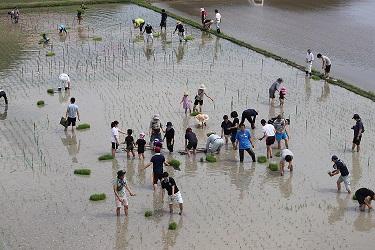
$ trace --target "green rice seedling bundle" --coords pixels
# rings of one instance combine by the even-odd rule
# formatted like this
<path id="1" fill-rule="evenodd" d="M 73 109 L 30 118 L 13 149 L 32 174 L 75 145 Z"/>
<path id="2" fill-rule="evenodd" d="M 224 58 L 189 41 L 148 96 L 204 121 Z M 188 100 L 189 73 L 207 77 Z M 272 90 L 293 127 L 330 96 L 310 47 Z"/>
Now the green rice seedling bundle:
<path id="1" fill-rule="evenodd" d="M 91 174 L 91 170 L 89 169 L 75 169 L 74 172 L 74 174 L 79 175 L 89 175 Z"/>
<path id="2" fill-rule="evenodd" d="M 267 157 L 265 156 L 258 156 L 257 158 L 257 162 L 260 163 L 266 163 L 267 161 Z"/>
<path id="3" fill-rule="evenodd" d="M 110 154 L 105 154 L 101 156 L 97 159 L 100 161 L 108 160 L 112 160 L 113 158 L 114 157 Z"/>
<path id="4" fill-rule="evenodd" d="M 106 194 L 102 193 L 95 193 L 97 194 L 92 194 L 89 199 L 89 200 L 94 201 L 98 201 L 107 199 L 106 198 Z"/>

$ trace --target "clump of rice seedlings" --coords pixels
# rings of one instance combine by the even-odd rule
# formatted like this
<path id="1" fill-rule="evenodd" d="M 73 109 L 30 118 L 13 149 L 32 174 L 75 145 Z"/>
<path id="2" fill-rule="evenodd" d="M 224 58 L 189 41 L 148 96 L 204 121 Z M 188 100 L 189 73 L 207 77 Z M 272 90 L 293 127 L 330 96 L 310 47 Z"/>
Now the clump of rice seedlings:
<path id="1" fill-rule="evenodd" d="M 355 193 L 354 195 L 353 193 L 352 200 L 356 200 L 357 202 L 357 196 L 356 198 Z"/>
<path id="2" fill-rule="evenodd" d="M 311 78 L 312 79 L 316 81 L 320 81 L 321 79 L 322 78 L 317 75 L 312 75 Z"/>
<path id="3" fill-rule="evenodd" d="M 155 38 L 159 38 L 161 35 L 161 33 L 159 32 L 155 32 L 157 33 L 153 34 L 154 39 Z"/>
<path id="4" fill-rule="evenodd" d="M 200 159 L 200 162 L 204 162 L 204 158 L 202 156 Z"/>
<path id="5" fill-rule="evenodd" d="M 257 158 L 257 162 L 260 163 L 266 163 L 267 161 L 267 157 L 265 156 L 258 156 Z"/>
<path id="6" fill-rule="evenodd" d="M 94 201 L 98 201 L 107 199 L 106 198 L 106 194 L 102 193 L 95 193 L 97 194 L 92 194 L 89 199 L 89 200 Z"/>
<path id="7" fill-rule="evenodd" d="M 281 151 L 279 151 L 275 153 L 276 158 L 277 157 L 281 157 Z"/>
<path id="8" fill-rule="evenodd" d="M 149 210 L 147 211 L 146 211 L 144 215 L 145 217 L 149 217 L 153 216 L 153 212 Z"/>
<path id="9" fill-rule="evenodd" d="M 206 160 L 207 162 L 211 162 L 212 163 L 217 161 L 216 157 L 213 155 L 210 154 L 206 156 Z"/>
<path id="10" fill-rule="evenodd" d="M 37 101 L 37 106 L 41 106 L 40 107 L 45 105 L 45 104 L 44 100 L 41 100 Z"/>
<path id="11" fill-rule="evenodd" d="M 278 171 L 279 169 L 279 167 L 277 163 L 270 163 L 269 166 L 268 166 L 271 171 Z"/>
<path id="12" fill-rule="evenodd" d="M 50 94 L 54 94 L 54 89 L 47 89 L 47 93 Z"/>
<path id="13" fill-rule="evenodd" d="M 83 124 L 79 124 L 77 127 L 77 130 L 81 130 L 90 128 L 90 124 L 84 123 Z"/>
<path id="14" fill-rule="evenodd" d="M 194 112 L 190 113 L 190 116 L 196 116 L 201 113 L 197 111 L 192 111 Z"/>
<path id="15" fill-rule="evenodd" d="M 168 227 L 169 230 L 176 230 L 177 228 L 177 223 L 175 222 L 171 222 Z"/>
<path id="16" fill-rule="evenodd" d="M 141 35 L 137 35 L 133 40 L 133 42 L 143 42 L 144 41 L 144 37 Z"/>
<path id="17" fill-rule="evenodd" d="M 168 165 L 169 163 L 175 170 L 179 170 L 179 171 L 181 170 L 179 166 L 180 166 L 181 162 L 175 159 L 172 159 L 168 161 Z"/>
<path id="18" fill-rule="evenodd" d="M 49 57 L 55 56 L 55 53 L 51 51 L 50 51 L 46 53 L 46 56 Z"/>
<path id="19" fill-rule="evenodd" d="M 102 37 L 93 37 L 92 40 L 95 41 L 102 41 Z"/>
<path id="20" fill-rule="evenodd" d="M 189 36 L 185 36 L 185 41 L 189 41 L 194 40 L 194 37 L 191 35 L 187 35 Z"/>
<path id="21" fill-rule="evenodd" d="M 110 160 L 114 159 L 112 155 L 110 154 L 105 154 L 99 157 L 98 158 L 99 161 Z"/>
<path id="22" fill-rule="evenodd" d="M 74 172 L 74 174 L 79 175 L 89 175 L 91 174 L 91 170 L 89 169 L 75 169 Z"/>

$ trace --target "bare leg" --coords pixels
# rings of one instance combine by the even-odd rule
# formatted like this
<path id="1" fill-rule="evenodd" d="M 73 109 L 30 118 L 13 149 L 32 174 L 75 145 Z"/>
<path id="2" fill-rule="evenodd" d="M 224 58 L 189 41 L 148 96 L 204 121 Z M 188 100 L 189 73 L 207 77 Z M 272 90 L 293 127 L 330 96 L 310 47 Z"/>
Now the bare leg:
<path id="1" fill-rule="evenodd" d="M 357 152 L 360 152 L 360 145 L 357 145 Z"/>
<path id="2" fill-rule="evenodd" d="M 173 212 L 173 204 L 169 204 L 170 213 L 172 214 Z"/>
<path id="3" fill-rule="evenodd" d="M 353 143 L 352 146 L 352 151 L 354 151 L 355 150 L 356 144 Z"/>
<path id="4" fill-rule="evenodd" d="M 283 140 L 285 141 L 285 146 L 288 150 L 288 139 Z"/>
<path id="5" fill-rule="evenodd" d="M 183 203 L 181 203 L 179 204 L 180 210 L 179 216 L 180 215 L 182 215 L 183 209 Z"/>
<path id="6" fill-rule="evenodd" d="M 338 180 L 337 182 L 337 190 L 340 191 L 341 189 L 341 184 Z"/>
<path id="7" fill-rule="evenodd" d="M 112 157 L 115 158 L 115 155 L 116 149 L 113 149 L 112 147 Z"/>
<path id="8" fill-rule="evenodd" d="M 128 216 L 128 206 L 124 206 L 124 211 L 126 216 Z"/>
<path id="9" fill-rule="evenodd" d="M 116 209 L 116 215 L 119 216 L 120 216 L 120 208 L 118 206 Z"/>

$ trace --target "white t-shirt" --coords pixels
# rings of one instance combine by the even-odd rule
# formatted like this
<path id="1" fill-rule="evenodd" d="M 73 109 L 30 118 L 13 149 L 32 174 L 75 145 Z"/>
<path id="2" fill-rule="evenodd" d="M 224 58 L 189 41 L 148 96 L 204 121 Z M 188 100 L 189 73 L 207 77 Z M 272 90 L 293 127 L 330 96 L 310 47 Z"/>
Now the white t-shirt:
<path id="1" fill-rule="evenodd" d="M 221 14 L 220 13 L 216 13 L 215 16 L 216 22 L 220 23 L 221 21 Z"/>
<path id="2" fill-rule="evenodd" d="M 314 61 L 314 57 L 313 53 L 307 53 L 306 58 L 306 62 L 308 63 L 312 63 L 313 59 Z"/>
<path id="3" fill-rule="evenodd" d="M 293 157 L 294 156 L 292 152 L 288 149 L 283 149 L 281 152 L 281 156 L 282 160 L 286 161 L 285 160 L 285 158 L 288 154 L 289 155 Z"/>
<path id="4" fill-rule="evenodd" d="M 262 129 L 263 133 L 265 133 L 268 137 L 275 136 L 275 129 L 273 125 L 271 124 L 266 124 Z"/>
<path id="5" fill-rule="evenodd" d="M 119 135 L 118 128 L 114 127 L 111 129 L 111 139 L 113 143 L 116 143 L 116 141 L 117 143 L 116 138 L 119 139 Z"/>
<path id="6" fill-rule="evenodd" d="M 322 58 L 325 66 L 327 66 L 331 65 L 331 61 L 330 58 L 329 58 L 326 56 L 322 55 Z"/>

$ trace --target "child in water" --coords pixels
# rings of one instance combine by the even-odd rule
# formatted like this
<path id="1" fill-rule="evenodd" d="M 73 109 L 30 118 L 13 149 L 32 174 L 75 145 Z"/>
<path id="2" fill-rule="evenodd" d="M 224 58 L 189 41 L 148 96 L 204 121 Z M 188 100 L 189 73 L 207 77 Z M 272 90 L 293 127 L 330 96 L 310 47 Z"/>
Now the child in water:
<path id="1" fill-rule="evenodd" d="M 192 102 L 189 97 L 187 92 L 184 92 L 184 96 L 183 96 L 181 101 L 180 104 L 182 103 L 183 105 L 184 110 L 185 108 L 185 114 L 187 114 L 187 111 L 188 109 L 190 114 L 191 112 L 191 104 Z"/>
<path id="2" fill-rule="evenodd" d="M 120 217 L 120 210 L 122 206 L 124 207 L 124 211 L 126 216 L 128 216 L 128 201 L 125 189 L 129 192 L 130 196 L 135 196 L 135 194 L 130 190 L 125 179 L 125 174 L 126 172 L 120 169 L 117 173 L 117 177 L 113 184 L 113 188 L 115 196 L 116 210 L 116 215 Z"/>
<path id="3" fill-rule="evenodd" d="M 171 122 L 167 122 L 166 127 L 164 138 L 165 140 L 166 138 L 167 148 L 170 151 L 168 152 L 173 152 L 174 148 L 174 141 L 175 131 Z"/>
<path id="4" fill-rule="evenodd" d="M 279 96 L 280 106 L 283 106 L 285 101 L 285 97 L 287 93 L 287 89 L 285 87 L 281 87 L 279 92 Z"/>
<path id="5" fill-rule="evenodd" d="M 125 139 L 127 155 L 128 158 L 130 158 L 130 152 L 132 155 L 134 159 L 135 157 L 134 148 L 135 142 L 134 144 L 134 139 L 132 135 L 133 131 L 132 129 L 128 129 L 127 131 L 127 135 Z"/>
<path id="6" fill-rule="evenodd" d="M 136 142 L 137 148 L 138 146 L 137 151 L 139 159 L 144 159 L 145 146 L 147 142 L 146 141 L 144 138 L 145 137 L 145 133 L 140 133 L 139 138 Z"/>

